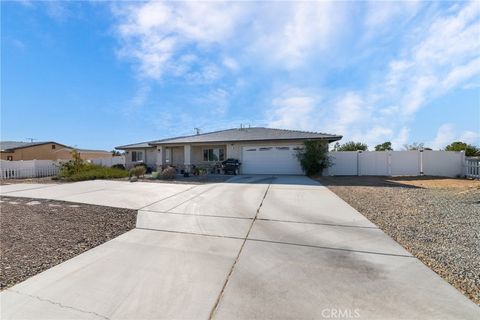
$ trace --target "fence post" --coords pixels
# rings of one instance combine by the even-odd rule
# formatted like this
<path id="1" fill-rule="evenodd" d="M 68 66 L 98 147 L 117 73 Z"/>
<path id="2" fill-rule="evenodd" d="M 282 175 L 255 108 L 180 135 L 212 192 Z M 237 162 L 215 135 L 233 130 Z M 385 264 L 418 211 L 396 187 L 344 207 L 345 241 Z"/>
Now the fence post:
<path id="1" fill-rule="evenodd" d="M 420 176 L 423 176 L 424 175 L 423 164 L 423 152 L 424 152 L 423 148 L 419 150 L 420 164 Z"/>

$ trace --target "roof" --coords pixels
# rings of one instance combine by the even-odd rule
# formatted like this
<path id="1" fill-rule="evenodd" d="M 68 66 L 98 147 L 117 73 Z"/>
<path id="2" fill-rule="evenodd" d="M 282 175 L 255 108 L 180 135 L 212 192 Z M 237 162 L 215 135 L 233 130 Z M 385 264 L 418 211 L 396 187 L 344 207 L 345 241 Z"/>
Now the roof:
<path id="1" fill-rule="evenodd" d="M 283 140 L 326 140 L 330 142 L 340 140 L 342 136 L 330 134 L 304 131 L 281 129 L 258 127 L 254 127 L 250 128 L 237 128 L 218 131 L 195 135 L 185 136 L 160 140 L 150 142 L 150 145 L 169 144 L 196 143 L 230 142 L 247 141 L 260 141 Z"/>
<path id="2" fill-rule="evenodd" d="M 128 149 L 134 149 L 147 148 L 151 148 L 155 147 L 149 144 L 155 141 L 145 141 L 147 142 L 143 142 L 132 144 L 131 144 L 120 146 L 115 147 L 115 149 L 123 150 Z"/>
<path id="3" fill-rule="evenodd" d="M 40 145 L 49 144 L 56 144 L 68 149 L 75 149 L 80 152 L 105 152 L 109 153 L 109 151 L 103 150 L 95 150 L 83 149 L 79 149 L 62 144 L 53 141 L 33 142 L 10 141 L 9 141 L 0 141 L 0 146 L 1 152 L 10 152 L 16 149 L 31 147 Z"/>
<path id="4" fill-rule="evenodd" d="M 111 153 L 111 151 L 103 150 L 87 149 L 79 149 L 75 148 L 78 152 L 82 152 L 99 153 Z"/>
<path id="5" fill-rule="evenodd" d="M 16 149 L 30 147 L 40 145 L 49 144 L 53 144 L 53 143 L 64 146 L 65 147 L 69 147 L 62 144 L 57 143 L 53 141 L 35 142 L 30 142 L 10 141 L 0 141 L 0 149 L 2 152 L 5 151 L 14 150 Z"/>

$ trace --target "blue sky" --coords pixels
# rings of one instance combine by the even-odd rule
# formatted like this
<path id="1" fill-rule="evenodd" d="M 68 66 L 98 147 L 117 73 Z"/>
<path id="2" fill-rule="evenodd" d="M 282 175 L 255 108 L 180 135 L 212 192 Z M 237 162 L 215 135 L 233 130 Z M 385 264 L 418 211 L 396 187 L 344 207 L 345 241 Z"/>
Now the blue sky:
<path id="1" fill-rule="evenodd" d="M 235 127 L 243 124 L 344 134 L 343 142 L 350 140 L 366 142 L 370 146 L 390 140 L 398 150 L 406 143 L 423 142 L 432 148 L 442 148 L 451 141 L 460 139 L 480 146 L 480 2 L 426 2 L 418 1 L 396 2 L 120 2 L 48 2 L 23 1 L 1 3 L 1 140 L 24 140 L 28 137 L 59 142 L 84 148 L 110 149 L 118 145 L 194 133 L 195 126 L 205 131 Z"/>

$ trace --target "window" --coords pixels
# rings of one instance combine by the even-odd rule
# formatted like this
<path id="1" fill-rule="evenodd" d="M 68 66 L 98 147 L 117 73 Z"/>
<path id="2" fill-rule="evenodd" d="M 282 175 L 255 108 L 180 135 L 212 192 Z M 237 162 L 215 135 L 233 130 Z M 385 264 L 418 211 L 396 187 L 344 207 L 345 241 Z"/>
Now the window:
<path id="1" fill-rule="evenodd" d="M 256 151 L 256 149 L 254 148 L 250 148 L 252 149 L 246 149 L 246 151 Z"/>
<path id="2" fill-rule="evenodd" d="M 273 148 L 271 147 L 262 147 L 258 149 L 260 150 L 258 151 L 265 151 L 270 150 Z"/>
<path id="3" fill-rule="evenodd" d="M 51 146 L 51 149 L 55 149 L 56 147 L 53 143 Z"/>
<path id="4" fill-rule="evenodd" d="M 11 156 L 7 156 L 7 161 L 13 161 L 13 157 Z"/>
<path id="5" fill-rule="evenodd" d="M 142 161 L 143 159 L 143 152 L 141 151 L 132 151 L 131 155 L 132 159 L 132 162 Z"/>
<path id="6" fill-rule="evenodd" d="M 223 148 L 214 148 L 210 149 L 204 149 L 203 152 L 203 161 L 224 161 L 225 157 L 225 152 Z"/>
<path id="7" fill-rule="evenodd" d="M 291 148 L 287 147 L 276 147 L 277 150 L 288 150 Z"/>

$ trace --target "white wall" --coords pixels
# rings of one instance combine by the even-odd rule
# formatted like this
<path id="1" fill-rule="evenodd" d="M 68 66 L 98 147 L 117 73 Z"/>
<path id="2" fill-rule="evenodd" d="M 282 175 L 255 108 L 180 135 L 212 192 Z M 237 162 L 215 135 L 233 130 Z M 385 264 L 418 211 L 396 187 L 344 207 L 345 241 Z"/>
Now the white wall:
<path id="1" fill-rule="evenodd" d="M 403 175 L 410 176 L 426 175 L 454 177 L 464 175 L 465 157 L 463 152 L 439 151 L 430 151 L 426 150 L 422 152 L 418 151 L 384 151 L 378 152 L 374 151 L 358 152 L 330 152 L 330 154 L 333 164 L 327 171 L 327 175 L 360 175 L 399 176 Z"/>
<path id="2" fill-rule="evenodd" d="M 93 159 L 88 161 L 94 164 L 108 167 L 112 167 L 112 166 L 117 164 L 121 164 L 125 166 L 125 156 L 115 156 L 113 157 L 109 158 Z"/>

